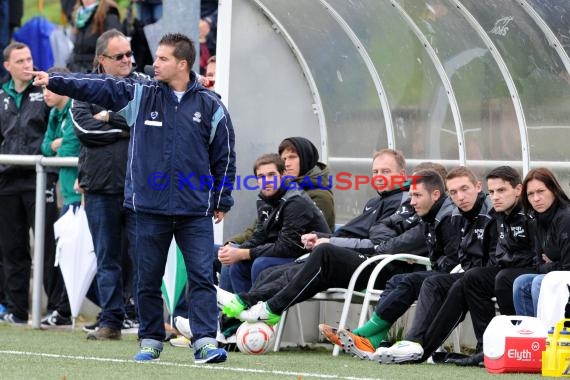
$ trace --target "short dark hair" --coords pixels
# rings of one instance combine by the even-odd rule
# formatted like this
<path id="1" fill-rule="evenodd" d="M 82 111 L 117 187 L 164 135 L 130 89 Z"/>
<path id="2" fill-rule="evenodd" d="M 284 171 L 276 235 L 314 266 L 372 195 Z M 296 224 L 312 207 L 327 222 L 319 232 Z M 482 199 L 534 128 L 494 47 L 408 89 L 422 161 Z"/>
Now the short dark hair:
<path id="1" fill-rule="evenodd" d="M 298 153 L 296 148 L 295 146 L 290 139 L 285 139 L 279 144 L 278 151 L 279 155 L 281 155 L 285 150 L 289 150 L 295 153 Z"/>
<path id="2" fill-rule="evenodd" d="M 543 167 L 530 170 L 527 174 L 523 182 L 522 189 L 522 200 L 524 208 L 527 212 L 533 210 L 533 209 L 528 199 L 527 193 L 528 183 L 532 180 L 537 180 L 545 184 L 548 190 L 552 192 L 555 198 L 555 202 L 558 207 L 566 207 L 570 202 L 570 200 L 560 185 L 553 172 L 546 168 Z"/>
<path id="3" fill-rule="evenodd" d="M 500 166 L 493 169 L 487 174 L 486 179 L 500 179 L 504 181 L 509 183 L 514 189 L 518 185 L 522 183 L 521 177 L 517 170 L 509 166 Z"/>
<path id="4" fill-rule="evenodd" d="M 441 195 L 443 195 L 446 189 L 443 178 L 441 176 L 437 171 L 430 169 L 414 171 L 414 176 L 415 184 L 423 184 L 427 191 L 431 193 L 435 190 L 439 190 Z M 413 189 L 413 184 L 411 188 Z"/>
<path id="5" fill-rule="evenodd" d="M 431 170 L 435 171 L 441 176 L 442 180 L 446 178 L 447 174 L 447 169 L 442 165 L 438 163 L 427 161 L 423 162 L 422 162 L 413 168 L 413 173 L 420 172 L 418 171 L 425 170 Z"/>
<path id="6" fill-rule="evenodd" d="M 262 155 L 256 159 L 253 168 L 253 172 L 257 177 L 257 170 L 261 165 L 274 164 L 281 175 L 285 172 L 285 165 L 279 154 L 273 153 L 268 153 Z"/>
<path id="7" fill-rule="evenodd" d="M 163 36 L 159 42 L 159 46 L 164 45 L 174 47 L 173 55 L 176 59 L 181 60 L 186 60 L 188 64 L 188 71 L 192 70 L 196 57 L 196 50 L 193 42 L 190 38 L 183 34 L 179 33 L 168 33 Z"/>
<path id="8" fill-rule="evenodd" d="M 467 177 L 475 186 L 479 180 L 478 178 L 472 170 L 464 166 L 460 166 L 460 167 L 455 168 L 450 171 L 445 178 L 446 182 L 452 179 L 460 177 Z"/>
<path id="9" fill-rule="evenodd" d="M 26 48 L 30 48 L 26 44 L 19 42 L 12 42 L 4 48 L 3 52 L 3 56 L 4 62 L 7 62 L 10 58 L 12 51 Z"/>
<path id="10" fill-rule="evenodd" d="M 382 155 L 389 155 L 393 157 L 396 162 L 397 165 L 399 170 L 405 170 L 406 166 L 406 164 L 405 157 L 401 151 L 393 149 L 387 148 L 386 148 L 379 151 L 375 152 L 373 156 L 373 160 Z"/>

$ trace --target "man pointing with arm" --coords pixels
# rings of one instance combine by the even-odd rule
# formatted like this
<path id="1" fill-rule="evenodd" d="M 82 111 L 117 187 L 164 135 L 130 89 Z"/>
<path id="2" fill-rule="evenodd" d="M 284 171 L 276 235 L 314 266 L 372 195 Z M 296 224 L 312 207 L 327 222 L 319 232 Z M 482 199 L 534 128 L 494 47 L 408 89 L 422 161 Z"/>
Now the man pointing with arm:
<path id="1" fill-rule="evenodd" d="M 163 303 L 160 289 L 169 247 L 174 236 L 182 252 L 188 273 L 190 305 L 188 316 L 194 332 L 193 342 L 195 363 L 224 362 L 227 357 L 226 351 L 217 347 L 216 337 L 217 319 L 216 294 L 213 281 L 211 248 L 213 244 L 212 216 L 219 223 L 234 203 L 231 195 L 235 174 L 234 130 L 228 113 L 216 94 L 204 88 L 191 70 L 196 54 L 193 42 L 183 34 L 173 33 L 164 35 L 158 45 L 154 66 L 155 80 L 110 77 L 106 75 L 65 74 L 34 72 L 36 85 L 45 86 L 54 92 L 98 104 L 110 110 L 121 112 L 132 127 L 125 185 L 125 207 L 134 211 L 137 226 L 135 254 L 138 276 L 137 293 L 140 321 L 139 335 L 141 350 L 134 358 L 137 362 L 159 359 L 165 335 L 163 320 Z"/>

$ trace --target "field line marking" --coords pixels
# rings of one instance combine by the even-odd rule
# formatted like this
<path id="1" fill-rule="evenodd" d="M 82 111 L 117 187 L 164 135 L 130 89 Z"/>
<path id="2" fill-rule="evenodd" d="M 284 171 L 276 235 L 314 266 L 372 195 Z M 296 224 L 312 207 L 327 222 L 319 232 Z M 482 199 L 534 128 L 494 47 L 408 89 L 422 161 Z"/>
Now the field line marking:
<path id="1" fill-rule="evenodd" d="M 348 380 L 381 380 L 378 378 L 369 378 L 346 376 L 332 375 L 316 373 L 308 373 L 287 371 L 269 370 L 245 368 L 233 367 L 226 367 L 222 365 L 201 365 L 181 363 L 158 361 L 147 363 L 136 363 L 132 360 L 108 358 L 67 355 L 33 352 L 9 350 L 0 350 L 0 354 L 27 356 L 34 356 L 57 359 L 80 360 L 120 363 L 129 363 L 147 365 L 157 365 L 179 367 L 184 367 L 201 369 L 218 370 L 233 372 L 264 374 L 268 374 L 284 376 L 297 376 L 314 378 Z"/>

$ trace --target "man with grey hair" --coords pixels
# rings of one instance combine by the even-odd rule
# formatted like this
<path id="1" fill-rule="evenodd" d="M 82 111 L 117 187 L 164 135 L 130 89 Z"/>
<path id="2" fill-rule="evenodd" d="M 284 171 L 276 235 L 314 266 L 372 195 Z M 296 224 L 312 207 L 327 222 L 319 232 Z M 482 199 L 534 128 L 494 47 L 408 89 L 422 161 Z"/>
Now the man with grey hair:
<path id="1" fill-rule="evenodd" d="M 71 111 L 76 133 L 82 144 L 78 167 L 78 187 L 84 194 L 85 206 L 89 227 L 92 235 L 97 262 L 96 285 L 96 303 L 102 308 L 97 323 L 87 335 L 87 339 L 102 340 L 117 340 L 121 338 L 121 328 L 133 326 L 134 310 L 126 319 L 125 312 L 125 302 L 134 309 L 134 304 L 131 297 L 123 298 L 123 293 L 132 294 L 133 272 L 129 252 L 128 234 L 130 223 L 128 210 L 123 207 L 124 190 L 129 140 L 129 126 L 124 118 L 98 105 L 74 100 Z M 94 71 L 120 77 L 139 76 L 144 75 L 133 72 L 131 44 L 125 35 L 115 28 L 104 33 L 97 39 L 94 63 Z"/>

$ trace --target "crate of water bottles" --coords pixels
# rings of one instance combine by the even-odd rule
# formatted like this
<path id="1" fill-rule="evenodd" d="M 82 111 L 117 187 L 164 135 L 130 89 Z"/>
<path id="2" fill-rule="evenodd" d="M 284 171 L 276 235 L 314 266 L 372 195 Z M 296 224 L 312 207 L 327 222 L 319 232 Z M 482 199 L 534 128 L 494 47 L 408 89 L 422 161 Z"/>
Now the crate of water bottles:
<path id="1" fill-rule="evenodd" d="M 542 354 L 542 376 L 561 377 L 570 377 L 570 319 L 563 319 L 548 331 L 548 335 L 546 349 Z"/>

